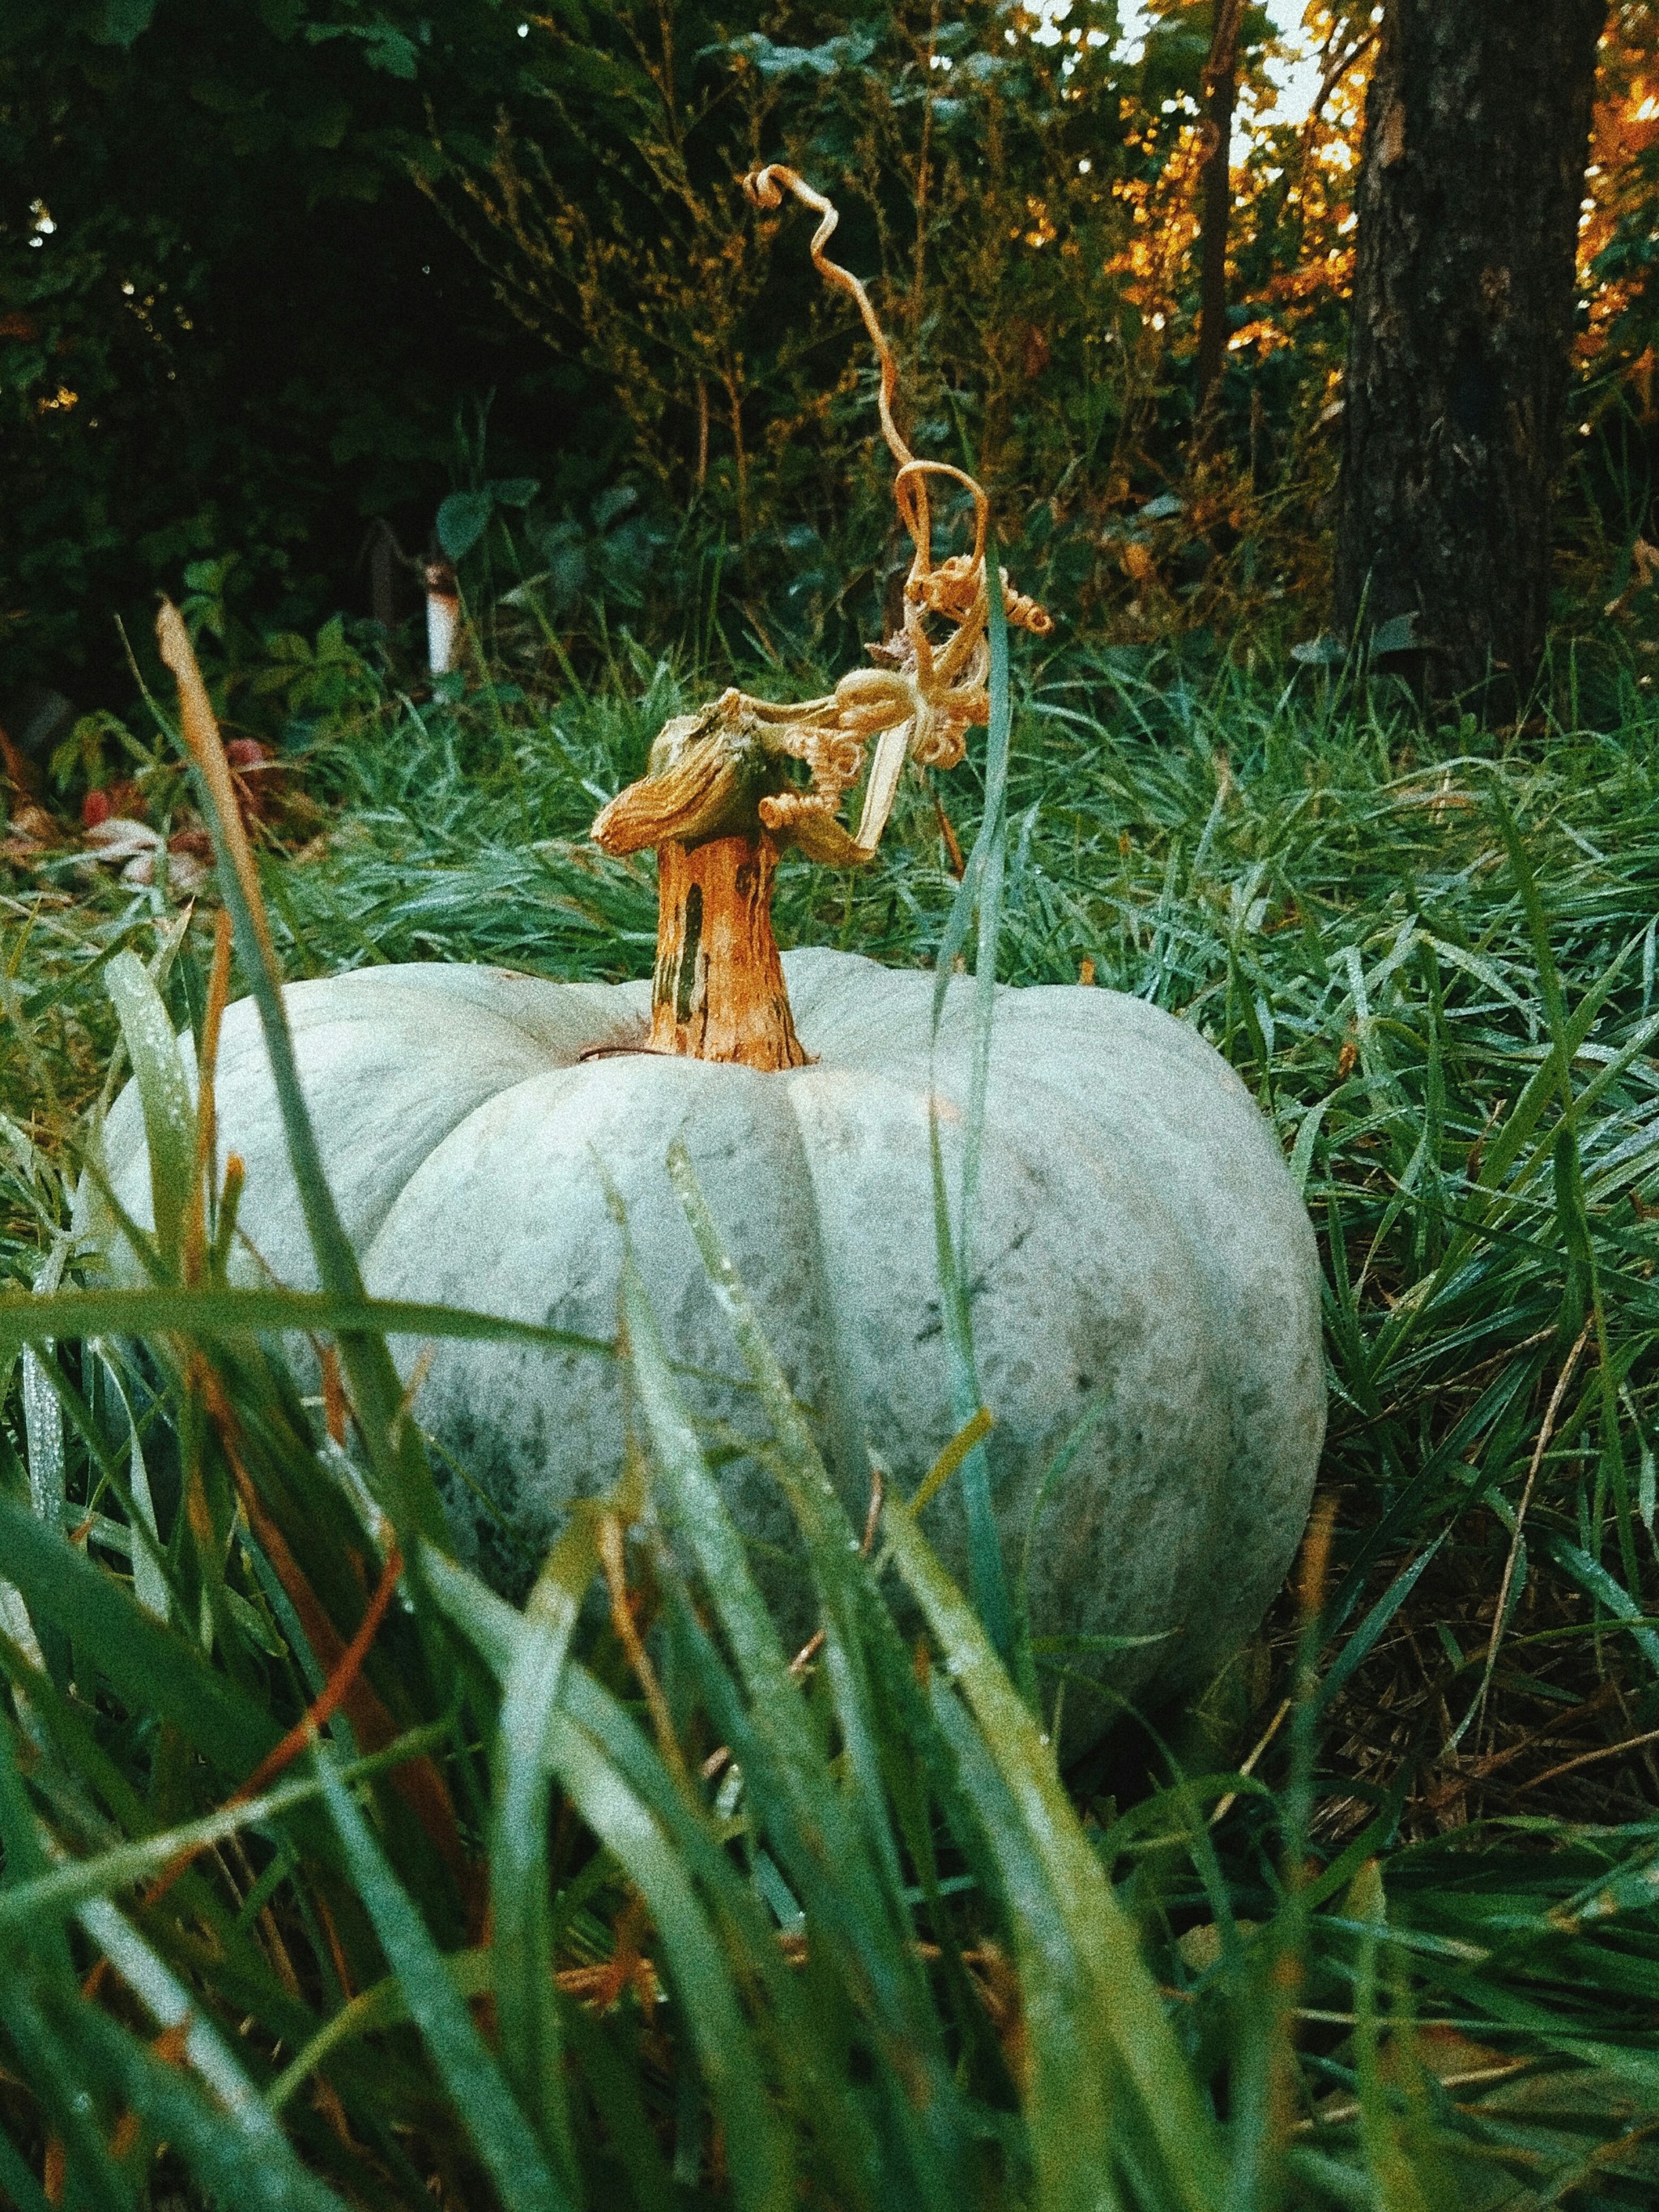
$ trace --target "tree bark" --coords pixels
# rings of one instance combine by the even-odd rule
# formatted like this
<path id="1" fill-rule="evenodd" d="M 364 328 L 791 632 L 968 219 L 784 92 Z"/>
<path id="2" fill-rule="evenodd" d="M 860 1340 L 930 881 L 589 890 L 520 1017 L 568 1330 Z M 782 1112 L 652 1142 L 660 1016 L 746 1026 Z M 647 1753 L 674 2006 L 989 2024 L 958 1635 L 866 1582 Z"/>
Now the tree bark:
<path id="1" fill-rule="evenodd" d="M 1218 0 L 1211 51 L 1204 75 L 1207 148 L 1202 169 L 1203 196 L 1200 224 L 1200 297 L 1195 414 L 1201 423 L 1213 400 L 1224 364 L 1229 335 L 1226 269 L 1231 209 L 1231 153 L 1237 98 L 1237 54 L 1243 11 L 1241 0 Z"/>
<path id="2" fill-rule="evenodd" d="M 1389 0 L 1366 112 L 1334 586 L 1336 620 L 1346 634 L 1414 614 L 1422 688 L 1431 701 L 1476 692 L 1490 710 L 1511 714 L 1536 676 L 1549 611 L 1552 496 L 1571 365 L 1577 228 L 1589 148 L 1597 43 L 1608 9 L 1598 0 Z"/>

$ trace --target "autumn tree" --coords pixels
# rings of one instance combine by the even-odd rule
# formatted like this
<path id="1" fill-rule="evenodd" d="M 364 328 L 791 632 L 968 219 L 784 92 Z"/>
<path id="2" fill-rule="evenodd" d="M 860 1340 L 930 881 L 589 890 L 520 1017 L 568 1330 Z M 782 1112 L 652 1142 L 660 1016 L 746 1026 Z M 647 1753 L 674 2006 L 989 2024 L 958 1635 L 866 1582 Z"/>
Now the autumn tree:
<path id="1" fill-rule="evenodd" d="M 1206 111 L 1200 240 L 1200 300 L 1195 412 L 1202 417 L 1212 398 L 1224 363 L 1227 342 L 1227 252 L 1232 198 L 1231 144 L 1237 87 L 1237 65 L 1243 9 L 1243 0 L 1216 0 L 1211 46 L 1202 80 Z"/>
<path id="2" fill-rule="evenodd" d="M 1335 579 L 1336 618 L 1345 631 L 1414 618 L 1425 690 L 1435 699 L 1483 689 L 1492 704 L 1512 705 L 1533 679 L 1543 647 L 1550 593 L 1550 504 L 1571 368 L 1576 247 L 1589 145 L 1598 45 L 1607 0 L 1389 0 L 1366 111 Z"/>

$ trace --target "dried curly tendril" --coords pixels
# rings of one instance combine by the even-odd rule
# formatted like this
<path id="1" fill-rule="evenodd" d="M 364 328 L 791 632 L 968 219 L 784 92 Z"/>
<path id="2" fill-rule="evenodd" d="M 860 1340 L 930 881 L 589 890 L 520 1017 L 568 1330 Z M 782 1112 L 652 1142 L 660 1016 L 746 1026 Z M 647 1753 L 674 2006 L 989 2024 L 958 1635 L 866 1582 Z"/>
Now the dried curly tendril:
<path id="1" fill-rule="evenodd" d="M 926 767 L 951 769 L 963 759 L 967 730 L 988 720 L 989 590 L 986 557 L 988 496 L 975 477 L 949 464 L 917 458 L 899 432 L 891 409 L 898 382 L 895 356 L 863 283 L 824 252 L 839 222 L 838 210 L 791 168 L 774 164 L 746 177 L 744 189 L 757 209 L 776 210 L 787 191 L 821 216 L 810 250 L 818 274 L 855 302 L 880 364 L 878 404 L 881 431 L 896 465 L 893 491 L 899 518 L 914 544 L 900 631 L 869 650 L 875 665 L 848 672 L 827 696 L 775 703 L 731 688 L 696 714 L 670 720 L 653 744 L 647 775 L 610 802 L 593 823 L 593 838 L 612 854 L 760 832 L 822 864 L 844 867 L 869 862 L 878 848 L 907 757 Z M 928 483 L 938 477 L 965 489 L 974 502 L 973 548 L 935 562 Z M 1050 616 L 998 573 L 1007 623 L 1042 636 L 1054 628 Z M 872 743 L 858 830 L 851 832 L 840 817 L 843 800 L 862 776 Z M 787 763 L 805 765 L 807 786 L 795 783 Z"/>

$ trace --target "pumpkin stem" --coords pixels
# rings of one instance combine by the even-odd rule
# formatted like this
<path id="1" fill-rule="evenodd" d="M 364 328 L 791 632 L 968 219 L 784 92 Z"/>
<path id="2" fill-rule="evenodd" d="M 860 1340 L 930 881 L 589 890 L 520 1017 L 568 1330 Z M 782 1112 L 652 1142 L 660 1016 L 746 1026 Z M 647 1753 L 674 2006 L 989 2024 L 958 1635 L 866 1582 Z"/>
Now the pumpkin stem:
<path id="1" fill-rule="evenodd" d="M 807 1059 L 795 1032 L 770 915 L 778 849 L 770 835 L 715 836 L 692 846 L 669 838 L 658 847 L 659 878 L 658 941 L 653 996 L 652 1047 L 659 1051 L 742 1064 L 766 1072 L 803 1066 Z"/>
<path id="2" fill-rule="evenodd" d="M 823 252 L 839 220 L 834 207 L 789 167 L 775 164 L 744 179 L 757 206 L 775 210 L 788 191 L 821 216 L 810 251 L 820 276 L 854 300 L 881 364 L 878 409 L 884 434 L 898 467 L 893 489 L 900 518 L 915 544 L 902 631 L 870 650 L 878 666 L 848 672 L 827 696 L 774 703 L 732 688 L 696 713 L 670 720 L 653 744 L 647 774 L 604 806 L 591 833 L 604 850 L 620 856 L 656 848 L 659 862 L 659 909 L 652 1032 L 653 1048 L 772 1071 L 806 1063 L 794 1030 L 769 914 L 779 845 L 791 843 L 809 860 L 842 869 L 867 865 L 877 851 L 907 762 L 947 769 L 962 760 L 968 729 L 989 720 L 989 611 L 998 592 L 1009 624 L 1047 635 L 1052 618 L 988 563 L 988 500 L 977 481 L 952 465 L 914 456 L 890 411 L 898 377 L 894 356 L 863 284 Z M 948 483 L 970 495 L 974 518 L 971 550 L 935 562 L 930 485 Z M 840 808 L 861 779 L 865 790 L 856 831 L 841 819 Z"/>

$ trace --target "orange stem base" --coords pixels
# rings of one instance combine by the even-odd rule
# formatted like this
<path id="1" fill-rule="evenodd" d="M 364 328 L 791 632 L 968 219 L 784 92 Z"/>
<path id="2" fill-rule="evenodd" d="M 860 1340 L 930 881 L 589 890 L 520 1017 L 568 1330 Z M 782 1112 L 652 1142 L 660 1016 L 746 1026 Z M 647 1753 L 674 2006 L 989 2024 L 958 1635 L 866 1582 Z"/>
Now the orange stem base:
<path id="1" fill-rule="evenodd" d="M 658 948 L 653 987 L 651 1043 L 654 1050 L 744 1065 L 766 1073 L 805 1065 L 808 1057 L 797 1039 L 770 916 L 778 847 L 763 834 L 710 838 L 690 848 L 670 839 L 658 848 L 659 875 Z"/>

